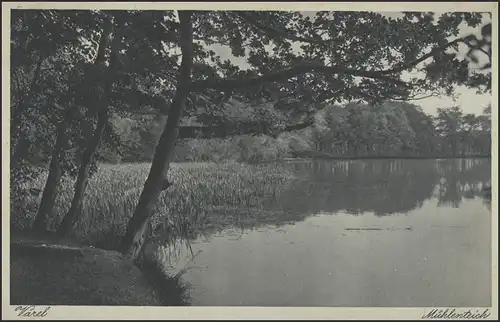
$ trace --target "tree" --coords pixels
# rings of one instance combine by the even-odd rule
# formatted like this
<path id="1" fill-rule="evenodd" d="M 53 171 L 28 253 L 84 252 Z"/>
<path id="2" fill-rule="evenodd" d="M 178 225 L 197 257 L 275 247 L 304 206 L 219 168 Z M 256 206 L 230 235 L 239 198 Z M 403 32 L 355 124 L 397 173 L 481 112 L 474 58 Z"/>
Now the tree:
<path id="1" fill-rule="evenodd" d="M 397 107 L 402 109 L 406 115 L 410 126 L 413 130 L 415 134 L 413 149 L 413 152 L 419 155 L 432 155 L 436 152 L 435 149 L 437 145 L 434 122 L 432 116 L 428 115 L 417 105 L 406 102 L 390 102 Z"/>
<path id="2" fill-rule="evenodd" d="M 63 154 L 72 135 L 66 133 L 69 128 L 73 129 L 80 118 L 78 109 L 74 105 L 80 77 L 78 70 L 83 67 L 83 58 L 88 47 L 80 44 L 80 37 L 91 37 L 91 28 L 82 29 L 78 22 L 87 21 L 93 13 L 89 11 L 75 11 L 71 12 L 52 10 L 13 10 L 12 15 L 13 25 L 11 39 L 11 73 L 13 81 L 12 91 L 14 99 L 11 109 L 12 114 L 11 127 L 12 146 L 11 171 L 15 181 L 18 173 L 26 169 L 31 172 L 34 165 L 44 165 L 50 157 L 50 169 L 39 210 L 33 225 L 36 230 L 44 230 L 46 218 L 52 209 L 57 185 L 62 174 L 73 162 Z M 22 196 L 22 191 L 14 191 L 15 195 Z M 69 146 L 75 146 L 77 141 L 73 140 Z M 30 69 L 34 69 L 30 80 Z"/>
<path id="3" fill-rule="evenodd" d="M 85 102 L 92 117 L 96 119 L 95 129 L 85 135 L 86 145 L 81 157 L 81 163 L 79 167 L 74 194 L 70 207 L 56 231 L 60 236 L 68 234 L 79 216 L 91 170 L 98 158 L 99 147 L 105 134 L 114 141 L 118 141 L 116 137 L 116 130 L 110 121 L 110 116 L 113 112 L 118 113 L 124 112 L 119 108 L 121 104 L 132 105 L 138 104 L 157 105 L 155 99 L 144 95 L 140 86 L 148 83 L 150 77 L 147 73 L 153 64 L 163 55 L 158 47 L 162 44 L 151 45 L 150 39 L 145 39 L 139 30 L 143 33 L 155 32 L 154 30 L 148 29 L 143 30 L 145 20 L 156 14 L 152 12 L 138 13 L 134 11 L 102 12 L 100 16 L 95 17 L 96 22 L 103 21 L 101 43 L 98 48 L 99 52 L 89 74 L 89 81 L 85 84 L 88 89 Z M 164 70 L 160 69 L 151 74 L 156 77 L 162 74 Z M 135 65 L 136 59 L 141 59 L 141 65 Z M 109 49 L 108 44 L 111 35 L 113 39 Z M 145 26 L 154 27 L 149 20 Z M 114 142 L 110 145 L 119 145 L 119 142 Z M 109 52 L 106 59 L 105 52 Z"/>
<path id="4" fill-rule="evenodd" d="M 477 132 L 475 135 L 477 139 L 476 139 L 475 143 L 480 154 L 484 154 L 491 155 L 491 146 L 492 142 L 491 137 L 491 103 L 483 109 L 483 114 L 476 117 Z"/>
<path id="5" fill-rule="evenodd" d="M 432 14 L 409 12 L 401 19 L 395 20 L 376 13 L 358 12 L 319 12 L 314 21 L 297 12 L 188 12 L 178 11 L 179 21 L 164 17 L 165 33 L 179 32 L 177 37 L 182 51 L 182 60 L 180 68 L 176 69 L 178 79 L 174 96 L 168 109 L 168 119 L 155 151 L 153 162 L 138 203 L 121 244 L 122 251 L 134 258 L 140 253 L 154 202 L 159 197 L 161 182 L 168 170 L 171 153 L 178 135 L 180 119 L 185 108 L 188 116 L 193 105 L 192 101 L 205 95 L 225 99 L 237 97 L 244 101 L 275 100 L 285 97 L 301 98 L 316 103 L 331 100 L 347 100 L 362 99 L 372 103 L 387 99 L 404 99 L 423 91 L 436 91 L 442 89 L 449 93 L 456 84 L 479 87 L 489 82 L 489 75 L 480 74 L 469 70 L 467 61 L 462 61 L 445 50 L 457 47 L 463 39 L 447 40 L 456 33 L 461 21 L 476 27 L 481 21 L 479 14 L 447 13 L 438 18 L 435 26 Z M 247 56 L 251 69 L 243 70 L 227 61 L 223 62 L 212 52 L 205 50 L 196 40 L 208 45 L 215 43 L 229 44 L 234 56 Z M 424 79 L 413 77 L 406 81 L 402 78 L 403 72 L 423 66 L 427 75 Z M 302 42 L 302 53 L 295 53 L 291 50 L 292 42 Z M 215 109 L 217 104 L 207 101 L 208 109 Z M 273 45 L 272 53 L 266 51 L 265 45 Z M 207 63 L 204 59 L 211 59 L 213 63 Z"/>
<path id="6" fill-rule="evenodd" d="M 170 107 L 167 122 L 156 149 L 150 172 L 146 181 L 137 206 L 128 226 L 122 242 L 123 251 L 131 253 L 133 258 L 136 258 L 141 250 L 149 228 L 147 221 L 152 212 L 153 201 L 156 199 L 162 190 L 162 184 L 166 178 L 166 173 L 168 170 L 169 163 L 178 134 L 178 129 L 182 115 L 183 109 L 188 96 L 190 87 L 194 53 L 193 48 L 193 32 L 191 20 L 192 12 L 184 12 L 182 11 L 178 13 L 179 17 L 180 42 L 182 53 L 182 60 L 178 80 L 177 88 Z"/>
<path id="7" fill-rule="evenodd" d="M 108 121 L 108 117 L 111 92 L 111 88 L 113 84 L 114 73 L 117 67 L 118 48 L 120 41 L 120 35 L 115 29 L 114 36 L 111 47 L 109 67 L 105 69 L 107 71 L 103 75 L 102 85 L 98 83 L 96 87 L 101 91 L 97 91 L 98 101 L 97 125 L 88 145 L 84 151 L 75 186 L 74 196 L 72 200 L 70 208 L 57 229 L 57 233 L 61 235 L 67 234 L 77 218 L 81 206 L 83 201 L 83 197 L 88 179 L 90 168 L 94 161 L 95 155 Z M 106 65 L 104 55 L 111 34 L 114 28 L 120 28 L 120 27 L 114 27 L 113 17 L 106 17 L 98 50 L 98 54 L 94 64 L 95 74 Z"/>
<path id="8" fill-rule="evenodd" d="M 29 150 L 31 144 L 29 130 L 37 116 L 44 112 L 48 115 L 49 111 L 43 111 L 43 107 L 52 108 L 51 103 L 46 101 L 50 98 L 54 99 L 57 91 L 65 92 L 60 78 L 71 68 L 69 61 L 74 53 L 69 50 L 79 42 L 79 37 L 88 37 L 88 30 L 78 28 L 74 21 L 75 16 L 80 20 L 87 20 L 91 11 L 75 11 L 71 14 L 67 14 L 63 11 L 51 10 L 13 10 L 12 15 L 11 42 L 11 76 L 13 80 L 13 101 L 11 105 L 12 154 L 11 167 L 15 169 L 19 160 L 24 157 L 24 152 Z M 85 46 L 81 50 L 86 50 Z"/>
<path id="9" fill-rule="evenodd" d="M 415 147 L 415 136 L 416 138 L 415 130 L 413 129 L 405 111 L 392 102 L 385 102 L 374 107 L 374 109 L 380 116 L 381 121 L 378 130 L 380 132 L 378 145 L 382 149 L 379 152 L 392 154 L 393 155 L 399 152 L 406 154 Z"/>
<path id="10" fill-rule="evenodd" d="M 445 146 L 445 150 L 449 151 L 454 156 L 458 155 L 460 146 L 462 142 L 461 137 L 461 129 L 463 125 L 463 113 L 458 106 L 454 106 L 449 108 L 438 108 L 438 114 L 437 119 L 436 130 L 438 134 L 443 139 Z"/>

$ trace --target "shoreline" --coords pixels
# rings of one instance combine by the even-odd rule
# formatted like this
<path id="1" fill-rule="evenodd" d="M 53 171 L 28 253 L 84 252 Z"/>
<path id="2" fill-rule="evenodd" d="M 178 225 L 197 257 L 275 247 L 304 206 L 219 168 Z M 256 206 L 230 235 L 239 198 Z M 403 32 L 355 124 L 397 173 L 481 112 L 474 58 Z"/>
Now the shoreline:
<path id="1" fill-rule="evenodd" d="M 44 236 L 33 236 L 28 233 L 22 234 L 18 233 L 10 239 L 11 259 L 11 280 L 13 284 L 11 288 L 11 305 L 118 305 L 141 306 L 181 306 L 188 305 L 188 297 L 187 290 L 178 276 L 171 276 L 160 268 L 162 264 L 151 259 L 137 263 L 125 258 L 120 252 L 85 245 L 69 238 L 57 240 L 48 234 Z M 54 284 L 61 286 L 54 294 L 53 290 Z"/>
<path id="2" fill-rule="evenodd" d="M 333 160 L 387 160 L 391 159 L 402 160 L 408 160 L 412 159 L 419 160 L 426 160 L 431 159 L 438 160 L 461 159 L 491 159 L 491 155 L 485 155 L 463 156 L 351 156 L 353 157 L 345 156 L 338 156 L 316 155 L 305 155 L 303 156 L 297 155 L 297 157 L 286 158 L 282 159 L 283 161 L 298 160 L 312 160 L 316 159 Z"/>

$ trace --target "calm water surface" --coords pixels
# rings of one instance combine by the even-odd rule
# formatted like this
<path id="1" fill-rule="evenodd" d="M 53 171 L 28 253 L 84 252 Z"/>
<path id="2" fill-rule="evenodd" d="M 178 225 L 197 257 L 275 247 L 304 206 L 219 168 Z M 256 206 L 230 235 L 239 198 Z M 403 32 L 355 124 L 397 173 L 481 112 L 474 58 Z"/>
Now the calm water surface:
<path id="1" fill-rule="evenodd" d="M 195 306 L 438 306 L 444 307 L 457 306 L 475 307 L 491 305 L 491 216 L 490 205 L 481 192 L 484 184 L 491 184 L 490 159 L 464 159 L 460 160 L 388 160 L 299 162 L 282 164 L 294 170 L 297 178 L 288 190 L 271 200 L 261 200 L 267 207 L 284 213 L 281 225 L 264 225 L 247 229 L 235 227 L 192 243 L 194 258 L 186 251 L 182 251 L 175 264 L 176 269 L 188 268 L 183 279 L 191 285 L 191 304 Z"/>

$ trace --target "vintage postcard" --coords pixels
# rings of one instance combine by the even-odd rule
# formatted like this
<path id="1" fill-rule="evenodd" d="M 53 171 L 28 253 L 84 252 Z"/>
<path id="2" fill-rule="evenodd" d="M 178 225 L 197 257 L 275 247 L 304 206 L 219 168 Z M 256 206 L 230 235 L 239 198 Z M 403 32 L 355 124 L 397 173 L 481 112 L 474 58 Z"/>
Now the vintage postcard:
<path id="1" fill-rule="evenodd" d="M 493 2 L 400 3 L 216 2 L 2 2 L 2 226 L 2 317 L 6 319 L 384 319 L 498 319 L 497 100 L 498 4 Z"/>

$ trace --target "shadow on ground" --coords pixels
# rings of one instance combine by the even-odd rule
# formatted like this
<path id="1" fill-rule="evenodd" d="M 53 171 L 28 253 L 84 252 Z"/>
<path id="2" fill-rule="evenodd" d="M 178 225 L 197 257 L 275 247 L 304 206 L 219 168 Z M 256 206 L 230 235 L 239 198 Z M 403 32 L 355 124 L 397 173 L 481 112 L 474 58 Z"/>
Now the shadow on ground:
<path id="1" fill-rule="evenodd" d="M 10 305 L 112 305 L 135 306 L 172 306 L 185 305 L 185 296 L 178 285 L 178 280 L 165 277 L 161 284 L 155 282 L 131 261 L 118 252 L 98 249 L 78 245 L 74 243 L 54 243 L 49 239 L 22 238 L 16 237 L 11 240 L 10 263 Z"/>

